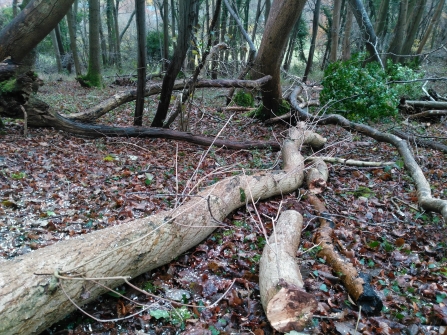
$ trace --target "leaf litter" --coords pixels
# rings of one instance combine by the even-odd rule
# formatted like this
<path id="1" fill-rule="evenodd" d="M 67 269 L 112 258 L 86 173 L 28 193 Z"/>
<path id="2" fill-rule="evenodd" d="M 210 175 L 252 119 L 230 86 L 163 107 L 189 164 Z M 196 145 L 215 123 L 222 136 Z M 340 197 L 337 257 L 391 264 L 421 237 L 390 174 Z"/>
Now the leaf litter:
<path id="1" fill-rule="evenodd" d="M 445 334 L 447 324 L 447 302 L 446 225 L 438 214 L 424 212 L 417 208 L 417 195 L 413 182 L 403 168 L 396 151 L 390 146 L 333 126 L 321 126 L 316 129 L 332 143 L 322 154 L 361 160 L 396 161 L 396 166 L 383 168 L 351 167 L 340 164 L 329 165 L 330 175 L 327 188 L 320 197 L 335 221 L 333 241 L 339 252 L 348 257 L 359 271 L 371 275 L 373 287 L 383 300 L 384 307 L 380 316 L 368 316 L 358 310 L 329 266 L 317 255 L 318 249 L 311 239 L 319 223 L 306 199 L 305 190 L 249 205 L 230 214 L 224 221 L 225 225 L 200 244 L 166 265 L 135 278 L 132 282 L 138 289 L 122 286 L 83 307 L 87 312 L 99 319 L 114 319 L 136 314 L 126 319 L 100 323 L 78 312 L 71 313 L 66 319 L 48 329 L 44 334 L 273 334 L 259 300 L 258 263 L 266 240 L 257 228 L 260 220 L 270 234 L 281 200 L 282 210 L 295 209 L 304 215 L 302 242 L 297 254 L 307 291 L 316 296 L 319 306 L 306 332 L 314 334 Z M 277 153 L 266 150 L 236 151 L 213 148 L 198 168 L 197 163 L 206 149 L 192 144 L 159 139 L 125 138 L 82 139 L 49 129 L 31 129 L 29 138 L 22 137 L 23 122 L 7 120 L 0 142 L 0 257 L 9 259 L 75 236 L 134 220 L 174 206 L 178 196 L 201 178 L 203 187 L 241 170 L 276 168 Z M 191 133 L 216 136 L 231 114 L 217 109 L 224 99 L 215 98 L 221 91 L 208 91 L 198 94 L 191 108 Z M 50 83 L 41 95 L 49 100 L 57 99 L 56 107 L 75 112 L 94 104 L 109 93 L 82 89 L 69 81 L 55 84 Z M 241 114 L 236 114 L 222 138 L 245 140 L 281 140 L 286 131 L 285 125 L 266 126 Z M 434 197 L 447 197 L 445 155 L 416 147 L 414 154 L 431 185 Z M 131 104 L 106 115 L 100 122 L 123 126 L 131 124 L 133 108 Z M 145 119 L 147 125 L 156 108 L 156 98 L 148 98 Z M 429 130 L 432 135 L 446 134 L 446 125 L 432 124 Z M 74 93 L 79 102 L 63 101 Z M 186 183 L 197 168 L 198 174 L 192 182 Z M 141 312 L 141 307 L 133 303 L 144 304 L 148 309 Z M 303 148 L 305 155 L 313 155 L 309 149 Z"/>

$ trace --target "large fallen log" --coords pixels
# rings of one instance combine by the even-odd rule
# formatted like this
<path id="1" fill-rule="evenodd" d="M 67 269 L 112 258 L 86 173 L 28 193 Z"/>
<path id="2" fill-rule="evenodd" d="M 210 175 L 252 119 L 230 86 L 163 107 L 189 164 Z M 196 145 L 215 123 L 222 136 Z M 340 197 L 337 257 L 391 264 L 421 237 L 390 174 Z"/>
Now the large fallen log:
<path id="1" fill-rule="evenodd" d="M 260 280 L 259 284 L 261 300 L 266 315 L 272 327 L 280 332 L 301 331 L 307 326 L 312 319 L 313 313 L 318 308 L 318 303 L 313 295 L 306 292 L 304 288 L 304 284 L 296 258 L 296 254 L 300 241 L 303 219 L 300 213 L 293 210 L 289 210 L 281 213 L 273 232 L 264 248 L 260 263 L 259 276 Z"/>
<path id="2" fill-rule="evenodd" d="M 109 277 L 102 284 L 112 288 L 123 283 L 123 279 L 116 276 L 127 276 L 134 277 L 169 262 L 182 253 L 205 239 L 227 215 L 250 200 L 254 201 L 294 191 L 303 183 L 303 161 L 299 152 L 299 147 L 287 140 L 282 151 L 285 171 L 276 171 L 248 176 L 237 176 L 225 179 L 204 190 L 175 210 L 162 212 L 144 219 L 140 219 L 121 225 L 108 228 L 77 238 L 66 240 L 8 261 L 0 261 L 0 312 L 2 316 L 0 324 L 0 334 L 15 335 L 38 334 L 76 308 L 62 291 L 54 275 L 55 271 L 66 277 L 75 277 L 82 280 L 63 280 L 64 289 L 72 300 L 79 305 L 86 304 L 104 292 L 104 288 L 81 278 L 98 278 Z M 241 195 L 251 195 L 250 199 Z"/>
<path id="3" fill-rule="evenodd" d="M 385 142 L 394 146 L 398 151 L 404 162 L 405 167 L 414 181 L 417 189 L 418 199 L 419 204 L 423 209 L 440 213 L 443 217 L 445 222 L 447 222 L 447 200 L 437 199 L 432 197 L 430 185 L 424 175 L 420 167 L 415 160 L 411 151 L 406 141 L 393 134 L 384 133 L 372 127 L 362 124 L 352 122 L 348 120 L 340 115 L 332 114 L 321 116 L 315 116 L 308 113 L 300 107 L 296 99 L 296 93 L 299 89 L 295 89 L 290 96 L 290 104 L 296 109 L 300 119 L 313 123 L 322 124 L 333 124 L 338 125 L 348 130 L 355 131 L 370 137 L 380 142 Z"/>
<path id="4" fill-rule="evenodd" d="M 137 95 L 136 90 L 132 90 L 118 93 L 95 106 L 85 111 L 68 115 L 65 117 L 70 119 L 85 122 L 89 122 L 94 120 L 125 103 L 135 100 Z M 234 87 L 236 88 L 259 89 L 264 84 L 270 80 L 272 76 L 266 76 L 256 80 L 231 80 L 227 79 L 215 80 L 200 79 L 194 83 L 194 88 L 208 88 L 212 87 L 217 88 L 230 88 Z M 157 84 L 152 84 L 146 87 L 144 96 L 149 96 L 159 94 L 161 91 L 161 83 L 155 83 Z M 186 80 L 177 80 L 174 85 L 173 90 L 182 90 L 188 87 L 193 83 Z"/>
<path id="5" fill-rule="evenodd" d="M 367 275 L 359 274 L 348 258 L 344 258 L 335 251 L 332 241 L 332 236 L 333 230 L 331 226 L 333 223 L 329 215 L 321 201 L 314 195 L 309 195 L 308 199 L 319 218 L 320 226 L 314 236 L 314 242 L 322 248 L 318 253 L 318 257 L 324 259 L 328 265 L 332 267 L 333 271 L 339 276 L 347 291 L 358 307 L 361 306 L 364 312 L 370 314 L 376 314 L 381 312 L 383 304 L 376 292 L 370 286 Z"/>

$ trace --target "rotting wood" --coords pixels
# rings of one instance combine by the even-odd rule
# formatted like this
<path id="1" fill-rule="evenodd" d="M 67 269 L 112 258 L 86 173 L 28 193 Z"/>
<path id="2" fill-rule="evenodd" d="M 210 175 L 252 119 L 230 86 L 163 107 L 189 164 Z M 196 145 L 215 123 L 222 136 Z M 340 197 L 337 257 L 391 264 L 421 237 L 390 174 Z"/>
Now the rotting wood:
<path id="1" fill-rule="evenodd" d="M 438 110 L 447 109 L 447 102 L 431 101 L 419 101 L 405 100 L 405 102 L 406 104 L 414 107 L 417 108 L 437 109 Z"/>
<path id="2" fill-rule="evenodd" d="M 304 288 L 304 284 L 297 261 L 296 254 L 299 245 L 303 219 L 299 212 L 292 210 L 282 212 L 264 249 L 260 262 L 259 276 L 260 280 L 259 282 L 261 301 L 267 317 L 272 327 L 280 332 L 301 331 L 306 327 L 311 320 L 314 312 L 318 308 L 318 303 L 313 295 L 306 292 Z"/>
<path id="3" fill-rule="evenodd" d="M 0 334 L 16 335 L 38 334 L 76 308 L 58 287 L 58 282 L 52 274 L 57 270 L 61 275 L 68 276 L 96 278 L 122 276 L 134 277 L 169 262 L 207 237 L 231 211 L 246 204 L 248 200 L 241 196 L 241 189 L 255 201 L 294 191 L 302 184 L 304 167 L 302 158 L 298 151 L 304 141 L 303 130 L 296 130 L 295 133 L 300 134 L 298 146 L 293 140 L 286 140 L 282 152 L 285 171 L 275 171 L 247 176 L 246 175 L 227 178 L 203 190 L 175 210 L 162 212 L 146 218 L 115 226 L 54 244 L 8 261 L 0 261 L 0 314 L 2 318 L 0 325 Z M 64 281 L 63 286 L 70 297 L 79 305 L 86 304 L 104 292 L 104 288 L 83 280 Z M 112 288 L 122 284 L 123 279 L 108 279 L 101 283 Z"/>
<path id="4" fill-rule="evenodd" d="M 352 264 L 352 259 L 342 258 L 335 250 L 332 242 L 333 224 L 334 224 L 322 202 L 314 195 L 309 195 L 308 199 L 310 203 L 314 208 L 319 218 L 320 226 L 314 236 L 314 242 L 322 248 L 318 253 L 318 257 L 325 259 L 326 262 L 340 278 L 347 291 L 357 305 L 362 307 L 362 311 L 369 314 L 376 314 L 381 312 L 383 304 L 376 292 L 370 287 L 368 276 L 364 274 L 359 274 Z"/>

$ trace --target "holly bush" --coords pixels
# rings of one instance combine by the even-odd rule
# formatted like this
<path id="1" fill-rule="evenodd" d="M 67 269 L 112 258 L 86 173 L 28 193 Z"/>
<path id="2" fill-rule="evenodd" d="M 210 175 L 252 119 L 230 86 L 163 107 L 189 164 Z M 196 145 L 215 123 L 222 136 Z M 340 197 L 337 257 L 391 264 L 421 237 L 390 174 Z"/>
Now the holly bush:
<path id="1" fill-rule="evenodd" d="M 417 89 L 418 83 L 405 84 L 387 84 L 395 80 L 411 80 L 419 77 L 418 73 L 411 69 L 401 65 L 389 63 L 387 65 L 387 70 L 382 69 L 380 65 L 376 62 L 365 63 L 365 54 L 360 54 L 347 61 L 335 62 L 329 65 L 325 71 L 323 82 L 323 89 L 320 95 L 321 104 L 326 106 L 329 112 L 341 114 L 351 120 L 359 121 L 364 120 L 377 120 L 383 118 L 396 116 L 400 96 L 412 97 L 416 93 Z"/>

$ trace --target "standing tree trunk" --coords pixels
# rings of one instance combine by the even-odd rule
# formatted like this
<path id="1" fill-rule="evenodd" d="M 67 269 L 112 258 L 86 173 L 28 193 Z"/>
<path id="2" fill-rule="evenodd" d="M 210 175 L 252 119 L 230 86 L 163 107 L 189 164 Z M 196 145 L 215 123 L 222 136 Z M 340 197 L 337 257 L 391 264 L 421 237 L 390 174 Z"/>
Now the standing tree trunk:
<path id="1" fill-rule="evenodd" d="M 251 76 L 254 80 L 264 75 L 271 75 L 273 79 L 266 84 L 262 93 L 263 108 L 262 115 L 263 120 L 273 117 L 277 114 L 282 98 L 280 78 L 280 68 L 282 61 L 283 51 L 286 45 L 291 31 L 300 17 L 306 1 L 302 0 L 277 0 L 273 2 L 259 49 L 256 57 L 254 61 L 254 67 L 251 72 Z"/>
<path id="2" fill-rule="evenodd" d="M 100 0 L 89 0 L 89 63 L 87 75 L 82 79 L 87 83 L 87 87 L 88 86 L 102 87 L 101 67 L 100 32 Z"/>
<path id="3" fill-rule="evenodd" d="M 135 4 L 136 8 L 137 37 L 138 39 L 138 71 L 137 94 L 136 105 L 135 109 L 134 120 L 134 126 L 142 126 L 142 122 L 144 103 L 144 93 L 146 78 L 146 21 L 145 0 L 136 0 Z"/>
<path id="4" fill-rule="evenodd" d="M 76 76 L 80 76 L 81 74 L 81 67 L 79 57 L 76 40 L 76 25 L 75 18 L 73 14 L 72 6 L 70 5 L 69 9 L 66 16 L 67 16 L 67 20 L 70 42 L 70 46 L 74 62 Z"/>
<path id="5" fill-rule="evenodd" d="M 159 103 L 155 117 L 151 125 L 153 127 L 162 127 L 168 111 L 173 86 L 176 77 L 180 70 L 188 49 L 193 26 L 195 19 L 198 14 L 198 8 L 199 0 L 183 0 L 179 2 L 180 23 L 179 24 L 179 33 L 176 47 L 167 71 L 163 79 L 162 90 Z"/>
<path id="6" fill-rule="evenodd" d="M 353 18 L 353 13 L 350 7 L 346 5 L 346 22 L 344 32 L 343 42 L 342 53 L 342 59 L 344 60 L 348 60 L 352 57 L 351 56 L 350 37 L 352 28 Z"/>
<path id="7" fill-rule="evenodd" d="M 303 78 L 303 82 L 306 82 L 308 76 L 311 71 L 313 62 L 313 58 L 315 50 L 316 40 L 318 31 L 319 23 L 319 16 L 320 10 L 321 0 L 316 0 L 313 18 L 312 29 L 312 35 L 308 58 Z"/>
<path id="8" fill-rule="evenodd" d="M 445 2 L 445 0 L 439 0 L 438 6 L 437 6 L 435 11 L 429 24 L 429 26 L 426 31 L 421 40 L 419 46 L 417 50 L 417 54 L 423 53 L 422 52 L 422 51 L 435 26 L 440 17 L 442 13 L 442 10 L 444 6 Z"/>
<path id="9" fill-rule="evenodd" d="M 390 55 L 390 57 L 394 63 L 398 62 L 400 57 L 403 45 L 403 41 L 405 37 L 406 33 L 406 27 L 407 23 L 406 21 L 407 17 L 408 5 L 408 0 L 401 0 L 400 3 L 398 19 L 396 25 L 394 29 L 394 36 L 391 42 L 390 47 L 388 51 Z"/>
<path id="10" fill-rule="evenodd" d="M 169 18 L 169 14 L 168 7 L 169 9 L 168 0 L 163 0 L 163 18 L 162 16 L 163 22 L 163 57 L 165 61 L 163 63 L 164 70 L 167 70 L 167 65 L 168 65 L 167 61 L 169 58 Z"/>
<path id="11" fill-rule="evenodd" d="M 331 29 L 331 44 L 329 62 L 333 62 L 337 61 L 337 57 L 338 45 L 340 28 L 341 8 L 342 0 L 334 0 L 333 17 Z"/>
<path id="12" fill-rule="evenodd" d="M 46 0 L 44 1 L 32 1 L 5 27 L 0 31 L 0 59 L 4 59 L 9 56 L 16 61 L 20 61 L 46 36 L 51 32 L 67 12 L 74 0 Z M 15 42 L 20 40 L 20 43 Z"/>
<path id="13" fill-rule="evenodd" d="M 368 51 L 371 57 L 371 60 L 376 61 L 383 67 L 383 64 L 378 53 L 377 48 L 377 38 L 375 34 L 374 29 L 371 23 L 368 15 L 361 0 L 348 0 L 357 22 L 363 35 L 363 38 L 365 42 L 367 51 Z"/>
<path id="14" fill-rule="evenodd" d="M 51 38 L 55 55 L 58 72 L 59 73 L 63 72 L 62 71 L 62 68 L 61 57 L 58 46 L 56 45 L 58 44 L 57 42 L 56 33 L 54 29 L 53 29 L 50 34 L 51 34 Z"/>
<path id="15" fill-rule="evenodd" d="M 404 55 L 410 55 L 412 47 L 414 43 L 419 26 L 423 16 L 424 10 L 427 0 L 410 0 L 407 16 L 407 35 L 403 46 L 401 52 Z"/>

